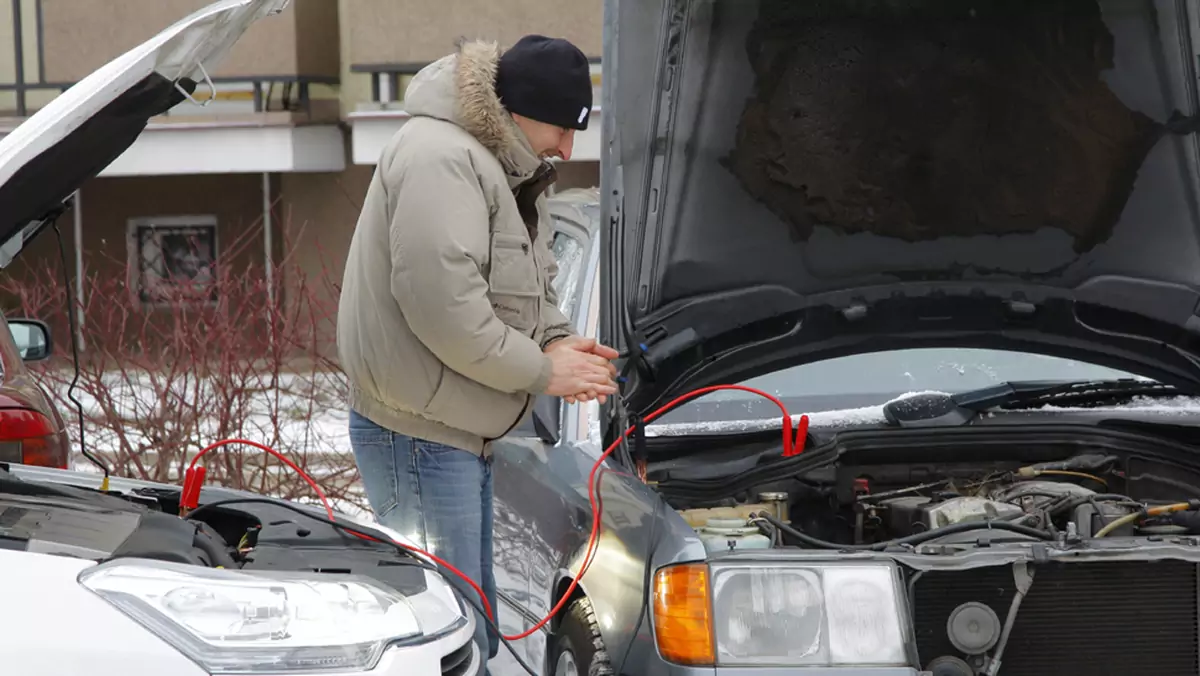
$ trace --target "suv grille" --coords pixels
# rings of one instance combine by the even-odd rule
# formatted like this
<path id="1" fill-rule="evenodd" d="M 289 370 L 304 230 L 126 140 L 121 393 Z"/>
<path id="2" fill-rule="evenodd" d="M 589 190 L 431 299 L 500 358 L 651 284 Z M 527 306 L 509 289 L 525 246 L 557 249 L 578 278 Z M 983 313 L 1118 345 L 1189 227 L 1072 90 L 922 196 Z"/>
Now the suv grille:
<path id="1" fill-rule="evenodd" d="M 442 658 L 441 663 L 441 673 L 445 676 L 464 676 L 471 665 L 474 644 L 474 640 L 470 640 L 459 648 Z"/>
<path id="2" fill-rule="evenodd" d="M 1198 569 L 1195 564 L 1175 561 L 1116 563 L 1058 563 L 1033 565 L 1033 583 L 1019 610 L 1010 639 L 1003 655 L 1000 676 L 1061 676 L 1065 674 L 1091 674 L 1109 676 L 1167 676 L 1200 674 L 1200 646 L 1197 639 Z M 946 627 L 949 614 L 962 603 L 977 601 L 990 606 L 1004 623 L 1015 590 L 1011 566 L 1004 566 L 963 571 L 926 573 L 915 583 L 913 597 L 916 640 L 922 667 L 940 655 L 960 656 L 949 640 Z"/>

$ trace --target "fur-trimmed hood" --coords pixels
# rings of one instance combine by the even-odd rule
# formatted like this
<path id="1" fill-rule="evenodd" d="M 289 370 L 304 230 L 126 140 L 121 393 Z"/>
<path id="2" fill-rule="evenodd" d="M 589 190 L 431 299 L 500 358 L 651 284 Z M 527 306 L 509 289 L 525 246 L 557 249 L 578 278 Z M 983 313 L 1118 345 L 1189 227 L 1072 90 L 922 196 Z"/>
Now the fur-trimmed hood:
<path id="1" fill-rule="evenodd" d="M 454 123 L 468 132 L 500 160 L 509 174 L 517 179 L 527 179 L 542 165 L 524 136 L 503 106 L 495 90 L 496 71 L 501 51 L 496 43 L 485 41 L 468 41 L 460 44 L 457 51 L 426 66 L 415 75 L 406 89 L 404 102 L 406 110 L 410 115 L 433 117 Z"/>

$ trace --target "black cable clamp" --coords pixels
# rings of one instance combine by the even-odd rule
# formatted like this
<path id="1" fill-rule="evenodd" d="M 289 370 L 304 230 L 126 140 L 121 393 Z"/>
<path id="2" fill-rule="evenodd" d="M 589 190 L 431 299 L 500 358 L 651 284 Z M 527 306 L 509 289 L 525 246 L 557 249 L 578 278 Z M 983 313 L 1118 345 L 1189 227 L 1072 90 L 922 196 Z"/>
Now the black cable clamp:
<path id="1" fill-rule="evenodd" d="M 628 376 L 632 368 L 640 366 L 640 370 L 644 371 L 647 365 L 645 359 L 648 348 L 641 336 L 636 336 L 637 342 L 628 350 L 619 354 L 617 358 L 621 363 L 618 373 L 617 382 L 622 383 L 627 382 Z"/>

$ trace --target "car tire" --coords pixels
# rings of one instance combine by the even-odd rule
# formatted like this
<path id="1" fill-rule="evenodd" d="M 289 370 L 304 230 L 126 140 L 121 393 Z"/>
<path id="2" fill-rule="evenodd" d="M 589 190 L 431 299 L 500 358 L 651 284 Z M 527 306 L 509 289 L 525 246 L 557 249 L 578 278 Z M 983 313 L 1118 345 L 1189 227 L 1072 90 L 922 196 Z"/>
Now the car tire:
<path id="1" fill-rule="evenodd" d="M 610 659 L 602 640 L 592 604 L 589 598 L 581 597 L 573 602 L 568 608 L 564 617 L 555 634 L 549 667 L 550 676 L 611 676 L 613 672 Z"/>

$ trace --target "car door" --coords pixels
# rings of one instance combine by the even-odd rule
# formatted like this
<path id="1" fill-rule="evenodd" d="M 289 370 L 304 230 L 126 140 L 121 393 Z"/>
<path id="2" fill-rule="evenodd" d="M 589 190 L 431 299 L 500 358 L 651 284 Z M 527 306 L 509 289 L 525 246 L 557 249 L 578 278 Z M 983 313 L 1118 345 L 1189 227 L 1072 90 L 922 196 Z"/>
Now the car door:
<path id="1" fill-rule="evenodd" d="M 505 635 L 517 635 L 531 628 L 549 612 L 544 600 L 531 597 L 530 589 L 547 584 L 554 547 L 543 540 L 543 532 L 575 527 L 581 518 L 573 509 L 546 509 L 547 486 L 537 484 L 554 443 L 546 441 L 560 428 L 565 407 L 558 398 L 541 397 L 534 403 L 539 415 L 527 419 L 507 437 L 494 443 L 494 521 L 493 558 L 497 589 L 500 628 Z M 592 293 L 597 287 L 594 276 L 598 265 L 598 246 L 594 236 L 599 207 L 591 200 L 592 191 L 572 191 L 569 195 L 551 200 L 551 211 L 554 216 L 554 239 L 550 246 L 560 267 L 554 285 L 559 297 L 558 307 L 580 333 L 585 333 L 588 310 L 593 308 Z M 545 631 L 538 631 L 528 638 L 511 643 L 525 661 L 539 667 L 545 647 Z M 525 673 L 504 647 L 488 666 L 495 676 Z M 546 514 L 559 514 L 563 524 L 546 524 Z M 546 421 L 551 429 L 538 429 Z"/>
<path id="2" fill-rule="evenodd" d="M 592 517 L 587 480 L 601 453 L 597 403 L 564 405 L 559 399 L 541 398 L 534 406 L 537 415 L 494 446 L 497 521 L 512 525 L 496 531 L 497 550 L 527 583 L 520 596 L 502 604 L 520 618 L 512 623 L 531 627 L 547 615 L 579 568 L 591 531 Z M 602 526 L 593 561 L 580 589 L 591 599 L 597 629 L 618 670 L 627 658 L 641 655 L 648 643 L 633 638 L 647 633 L 646 613 L 651 552 L 665 535 L 657 527 L 659 511 L 666 507 L 659 496 L 611 457 L 597 476 L 597 493 L 602 509 Z M 585 204 L 563 212 L 558 223 L 557 247 L 562 275 L 578 274 L 575 282 L 562 281 L 572 300 L 562 300 L 578 334 L 596 337 L 600 310 L 598 206 Z M 546 662 L 552 647 L 551 623 L 513 645 L 533 668 L 554 669 Z M 517 665 L 494 662 L 493 674 L 519 674 Z M 572 228 L 572 213 L 589 224 L 580 229 Z M 587 243 L 582 249 L 573 246 L 572 235 Z M 572 257 L 581 257 L 585 265 L 573 269 Z"/>

